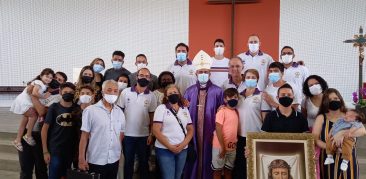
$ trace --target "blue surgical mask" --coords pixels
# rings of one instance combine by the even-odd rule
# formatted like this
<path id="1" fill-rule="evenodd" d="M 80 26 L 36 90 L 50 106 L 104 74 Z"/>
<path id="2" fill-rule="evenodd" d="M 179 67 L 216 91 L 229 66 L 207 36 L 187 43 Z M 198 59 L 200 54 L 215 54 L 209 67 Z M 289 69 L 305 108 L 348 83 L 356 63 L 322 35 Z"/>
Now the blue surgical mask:
<path id="1" fill-rule="evenodd" d="M 182 62 L 186 60 L 187 58 L 187 54 L 183 52 L 179 52 L 181 53 L 177 53 L 176 56 L 176 60 L 179 60 L 177 61 Z"/>
<path id="2" fill-rule="evenodd" d="M 93 66 L 93 70 L 95 73 L 99 73 L 104 70 L 104 67 L 102 65 L 98 64 L 94 64 Z"/>
<path id="3" fill-rule="evenodd" d="M 250 88 L 254 88 L 257 87 L 257 80 L 255 79 L 245 79 L 245 83 L 246 87 Z"/>
<path id="4" fill-rule="evenodd" d="M 269 80 L 271 83 L 275 83 L 281 79 L 280 73 L 277 72 L 273 72 L 269 74 Z"/>
<path id="5" fill-rule="evenodd" d="M 209 74 L 203 73 L 202 74 L 198 74 L 198 80 L 200 84 L 206 84 L 208 82 L 209 78 Z"/>
<path id="6" fill-rule="evenodd" d="M 122 67 L 123 63 L 123 62 L 116 61 L 112 61 L 112 65 L 114 69 L 120 69 Z"/>

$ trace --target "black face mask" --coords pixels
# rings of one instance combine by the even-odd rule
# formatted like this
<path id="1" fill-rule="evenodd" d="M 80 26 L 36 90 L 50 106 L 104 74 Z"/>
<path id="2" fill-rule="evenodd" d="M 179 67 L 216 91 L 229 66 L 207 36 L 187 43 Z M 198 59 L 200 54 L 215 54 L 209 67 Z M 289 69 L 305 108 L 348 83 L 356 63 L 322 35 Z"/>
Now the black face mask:
<path id="1" fill-rule="evenodd" d="M 146 87 L 149 83 L 149 81 L 145 78 L 141 78 L 137 80 L 137 83 L 142 87 Z"/>
<path id="2" fill-rule="evenodd" d="M 51 84 L 50 82 L 48 86 L 52 89 L 56 89 L 59 88 L 60 84 L 57 80 L 53 79 L 51 82 Z"/>
<path id="3" fill-rule="evenodd" d="M 52 96 L 53 95 L 59 94 L 59 89 L 55 89 L 57 90 L 53 90 L 50 92 Z"/>
<path id="4" fill-rule="evenodd" d="M 287 107 L 291 105 L 293 101 L 293 98 L 286 96 L 285 97 L 281 97 L 279 98 L 279 102 L 282 106 Z"/>
<path id="5" fill-rule="evenodd" d="M 165 88 L 169 85 L 174 83 L 172 82 L 162 82 L 160 85 L 160 87 Z"/>
<path id="6" fill-rule="evenodd" d="M 333 111 L 335 111 L 341 108 L 341 101 L 330 101 L 329 104 L 329 109 Z"/>
<path id="7" fill-rule="evenodd" d="M 231 99 L 227 102 L 229 106 L 233 108 L 238 104 L 238 100 L 236 99 Z"/>
<path id="8" fill-rule="evenodd" d="M 72 102 L 74 98 L 74 94 L 70 93 L 66 93 L 62 95 L 62 99 L 66 102 Z"/>
<path id="9" fill-rule="evenodd" d="M 168 96 L 168 101 L 172 104 L 176 104 L 179 100 L 179 95 L 177 94 L 172 94 Z"/>
<path id="10" fill-rule="evenodd" d="M 82 78 L 81 78 L 83 83 L 91 83 L 93 79 L 92 77 L 86 76 L 82 76 Z"/>

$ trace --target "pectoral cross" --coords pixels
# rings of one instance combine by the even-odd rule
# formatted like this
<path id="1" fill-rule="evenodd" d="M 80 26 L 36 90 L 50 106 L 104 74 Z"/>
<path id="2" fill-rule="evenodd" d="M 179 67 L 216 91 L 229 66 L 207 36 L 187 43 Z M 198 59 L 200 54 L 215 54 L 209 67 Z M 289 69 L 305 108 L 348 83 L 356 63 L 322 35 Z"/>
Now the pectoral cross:
<path id="1" fill-rule="evenodd" d="M 363 34 L 363 30 L 362 25 L 359 30 L 359 34 L 354 35 L 354 37 L 353 39 L 345 40 L 344 43 L 353 43 L 354 48 L 355 47 L 358 47 L 359 51 L 359 87 L 358 85 L 359 93 L 359 97 L 360 99 L 362 95 L 362 91 L 361 89 L 363 86 L 363 79 L 362 81 L 363 74 L 363 70 L 364 52 L 364 48 L 366 44 L 366 34 Z"/>

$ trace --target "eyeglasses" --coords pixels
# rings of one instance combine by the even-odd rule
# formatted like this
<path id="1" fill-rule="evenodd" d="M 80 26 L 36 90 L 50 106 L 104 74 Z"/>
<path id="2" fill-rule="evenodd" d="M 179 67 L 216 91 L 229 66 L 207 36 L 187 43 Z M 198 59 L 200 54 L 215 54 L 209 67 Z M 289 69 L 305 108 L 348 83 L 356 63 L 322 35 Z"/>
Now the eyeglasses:
<path id="1" fill-rule="evenodd" d="M 282 52 L 281 55 L 293 55 L 293 52 Z"/>

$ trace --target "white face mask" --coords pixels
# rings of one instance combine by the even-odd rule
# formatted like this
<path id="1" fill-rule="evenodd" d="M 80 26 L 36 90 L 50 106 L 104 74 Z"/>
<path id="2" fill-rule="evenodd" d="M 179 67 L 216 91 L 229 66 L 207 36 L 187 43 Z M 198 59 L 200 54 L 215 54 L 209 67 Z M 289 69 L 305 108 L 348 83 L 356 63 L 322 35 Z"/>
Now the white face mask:
<path id="1" fill-rule="evenodd" d="M 143 63 L 137 63 L 137 70 L 140 70 L 142 68 L 146 68 L 147 66 L 147 64 Z"/>
<path id="2" fill-rule="evenodd" d="M 119 96 L 115 95 L 104 94 L 104 98 L 107 102 L 111 104 L 116 103 L 114 102 L 116 101 L 118 97 Z"/>
<path id="3" fill-rule="evenodd" d="M 88 103 L 92 100 L 92 96 L 88 95 L 81 95 L 79 98 L 80 103 L 85 103 L 83 104 Z"/>
<path id="4" fill-rule="evenodd" d="M 284 55 L 280 57 L 282 58 L 281 59 L 284 64 L 290 64 L 293 60 L 293 55 Z"/>
<path id="5" fill-rule="evenodd" d="M 214 49 L 215 55 L 219 56 L 224 54 L 224 47 L 215 47 Z"/>
<path id="6" fill-rule="evenodd" d="M 249 50 L 251 53 L 254 53 L 258 51 L 259 49 L 259 43 L 255 43 L 257 44 L 248 44 Z"/>
<path id="7" fill-rule="evenodd" d="M 118 87 L 119 91 L 121 91 L 126 88 L 127 88 L 128 84 L 123 82 L 118 82 Z"/>
<path id="8" fill-rule="evenodd" d="M 315 96 L 321 94 L 322 92 L 322 88 L 320 84 L 315 84 L 317 85 L 314 85 L 310 87 L 309 88 L 310 93 Z"/>

